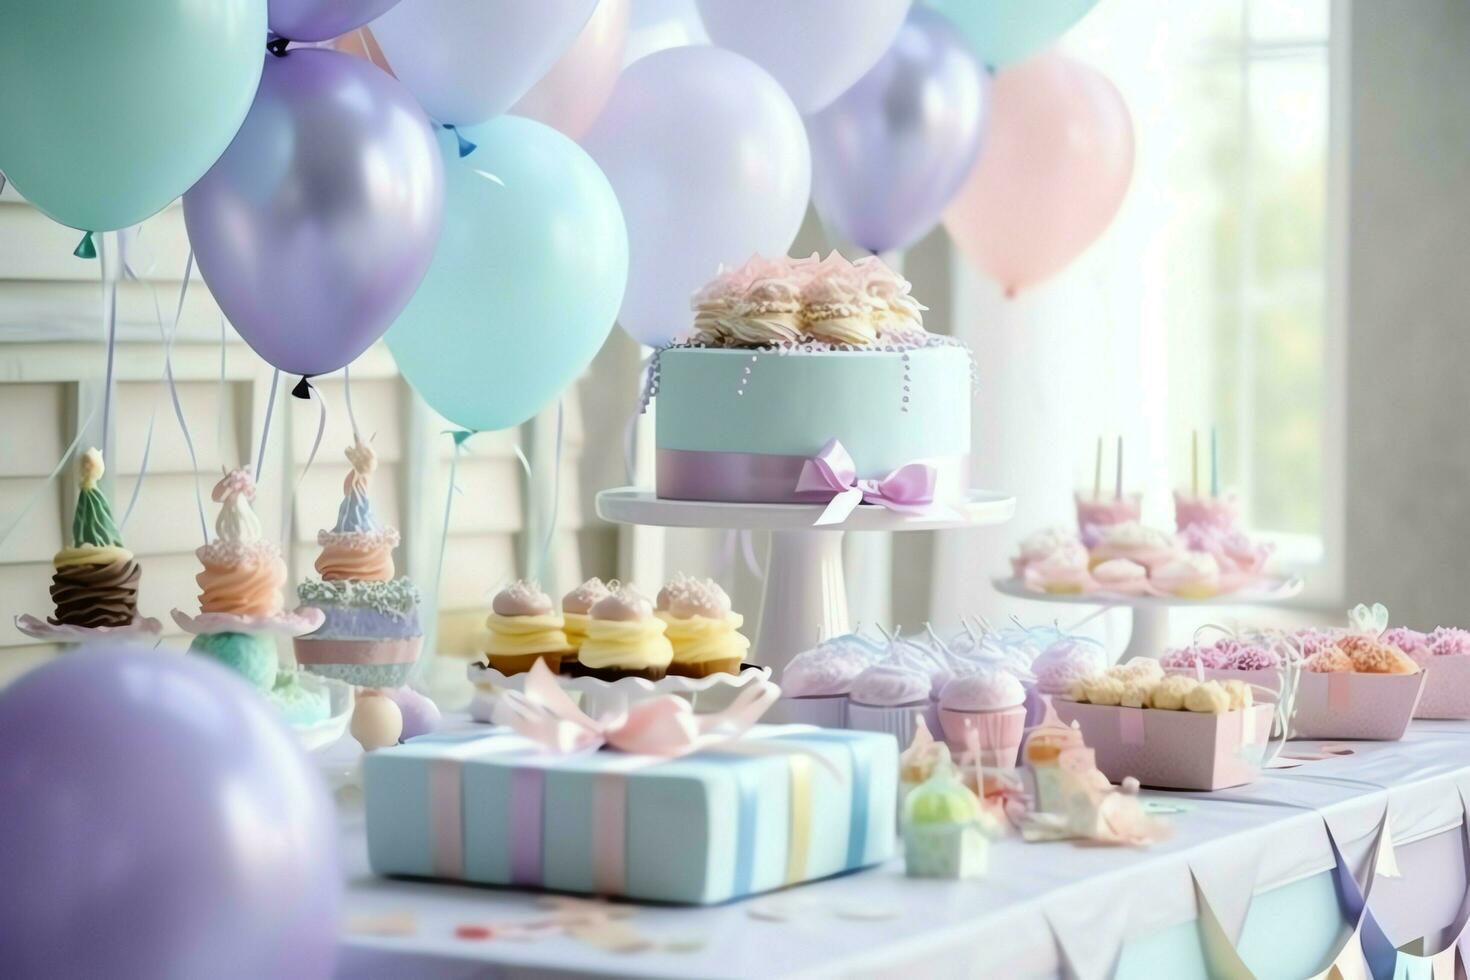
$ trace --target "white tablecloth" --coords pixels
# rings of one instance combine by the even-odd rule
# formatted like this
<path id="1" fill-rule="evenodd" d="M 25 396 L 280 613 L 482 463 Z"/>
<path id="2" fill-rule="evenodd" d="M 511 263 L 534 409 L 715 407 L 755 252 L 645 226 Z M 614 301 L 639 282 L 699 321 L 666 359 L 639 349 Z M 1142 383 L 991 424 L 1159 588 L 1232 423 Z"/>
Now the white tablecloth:
<path id="1" fill-rule="evenodd" d="M 536 896 L 524 892 L 376 878 L 368 871 L 361 808 L 345 802 L 342 815 L 348 917 L 411 912 L 418 926 L 412 936 L 344 936 L 343 976 L 639 976 L 672 977 L 875 976 L 907 972 L 912 976 L 1108 976 L 1124 944 L 1196 918 L 1195 880 L 1228 931 L 1238 930 L 1253 896 L 1334 868 L 1332 839 L 1361 876 L 1386 819 L 1393 844 L 1400 846 L 1454 830 L 1463 823 L 1470 789 L 1470 723 L 1419 722 L 1400 743 L 1348 743 L 1354 754 L 1269 772 L 1251 786 L 1214 793 L 1147 794 L 1189 807 L 1173 817 L 1175 836 L 1144 851 L 1006 839 L 993 846 L 988 878 L 961 882 L 910 880 L 903 875 L 902 862 L 716 908 L 639 908 L 636 928 L 653 938 L 704 940 L 698 951 L 612 955 L 562 936 L 534 942 L 468 941 L 454 937 L 458 924 L 541 914 Z M 771 923 L 750 916 L 751 902 L 809 902 L 818 911 Z M 834 909 L 868 910 L 872 919 L 841 917 Z M 1444 926 L 1444 916 L 1420 928 Z M 1292 744 L 1289 752 L 1316 746 Z M 1418 936 L 1389 937 L 1404 943 Z"/>

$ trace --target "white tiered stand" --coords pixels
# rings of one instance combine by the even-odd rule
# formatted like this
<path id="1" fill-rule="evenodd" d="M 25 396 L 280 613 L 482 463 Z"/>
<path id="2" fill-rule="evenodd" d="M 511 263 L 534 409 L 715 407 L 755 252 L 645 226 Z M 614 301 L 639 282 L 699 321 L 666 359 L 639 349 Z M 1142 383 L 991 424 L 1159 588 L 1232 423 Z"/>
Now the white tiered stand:
<path id="1" fill-rule="evenodd" d="M 1160 657 L 1168 643 L 1170 609 L 1182 607 L 1214 607 L 1270 604 L 1293 598 L 1301 592 L 1304 583 L 1299 576 L 1267 580 L 1258 586 L 1204 599 L 1188 599 L 1165 596 L 1125 596 L 1113 594 L 1048 594 L 1028 589 L 1024 583 L 1012 577 L 995 579 L 992 583 L 998 592 L 1009 596 L 1041 602 L 1127 608 L 1131 609 L 1132 623 L 1129 642 L 1120 659 L 1120 663 L 1138 657 Z"/>
<path id="2" fill-rule="evenodd" d="M 596 502 L 599 517 L 612 522 L 649 526 L 770 531 L 771 539 L 758 632 L 753 643 L 753 662 L 772 667 L 777 677 L 791 656 L 814 645 L 818 637 L 839 635 L 851 631 L 840 541 L 844 531 L 926 531 L 1000 524 L 1010 519 L 1015 509 L 1015 497 L 990 491 L 972 491 L 964 505 L 933 516 L 902 515 L 876 505 L 859 505 L 843 524 L 813 526 L 824 507 L 806 504 L 745 504 L 660 499 L 650 490 L 623 488 L 599 492 Z"/>

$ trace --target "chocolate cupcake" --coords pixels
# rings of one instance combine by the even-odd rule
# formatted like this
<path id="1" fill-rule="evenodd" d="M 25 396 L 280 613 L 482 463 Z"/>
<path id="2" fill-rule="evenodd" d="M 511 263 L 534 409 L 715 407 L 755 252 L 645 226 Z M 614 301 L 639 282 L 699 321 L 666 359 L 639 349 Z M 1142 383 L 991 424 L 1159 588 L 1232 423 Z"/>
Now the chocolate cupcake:
<path id="1" fill-rule="evenodd" d="M 582 675 L 613 681 L 626 677 L 638 677 L 656 682 L 666 676 L 675 653 L 665 634 L 666 623 L 655 615 L 651 604 L 632 588 L 623 588 L 600 600 L 591 607 L 587 636 L 578 654 L 576 671 Z"/>
<path id="2" fill-rule="evenodd" d="M 72 546 L 57 553 L 53 561 L 55 570 L 50 591 L 56 609 L 50 624 L 88 628 L 129 626 L 137 617 L 137 595 L 142 572 L 132 553 L 124 547 L 107 499 L 97 485 L 104 471 L 103 459 L 96 449 L 89 449 L 80 460 L 80 490 L 72 527 Z"/>

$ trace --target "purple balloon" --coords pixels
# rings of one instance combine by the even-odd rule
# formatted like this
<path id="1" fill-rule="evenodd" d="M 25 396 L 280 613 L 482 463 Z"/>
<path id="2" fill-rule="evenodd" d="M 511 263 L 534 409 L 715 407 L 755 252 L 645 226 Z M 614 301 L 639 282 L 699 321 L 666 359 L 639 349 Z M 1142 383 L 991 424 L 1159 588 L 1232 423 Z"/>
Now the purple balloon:
<path id="1" fill-rule="evenodd" d="M 270 29 L 281 37 L 296 41 L 318 42 L 331 39 L 362 26 L 394 6 L 400 0 L 268 0 L 268 21 Z"/>
<path id="2" fill-rule="evenodd" d="M 988 115 L 989 78 L 959 31 L 942 16 L 917 6 L 911 11 L 894 42 L 877 64 L 829 106 L 806 120 L 813 165 L 813 201 L 822 219 L 852 243 L 876 253 L 909 247 L 931 230 L 977 160 Z"/>
<path id="3" fill-rule="evenodd" d="M 237 978 L 330 976 L 335 962 L 341 885 L 335 812 L 320 778 L 272 707 L 232 672 L 202 658 L 120 646 L 66 655 L 23 676 L 0 695 L 0 883 L 0 977 Z"/>
<path id="4" fill-rule="evenodd" d="M 183 199 L 187 230 L 202 276 L 235 329 L 267 362 L 291 374 L 317 375 L 343 368 L 382 335 L 405 306 L 425 274 L 437 245 L 443 208 L 443 169 L 431 124 L 410 94 L 395 80 L 366 61 L 328 49 L 293 49 L 278 57 L 268 57 L 256 100 L 229 149 Z"/>

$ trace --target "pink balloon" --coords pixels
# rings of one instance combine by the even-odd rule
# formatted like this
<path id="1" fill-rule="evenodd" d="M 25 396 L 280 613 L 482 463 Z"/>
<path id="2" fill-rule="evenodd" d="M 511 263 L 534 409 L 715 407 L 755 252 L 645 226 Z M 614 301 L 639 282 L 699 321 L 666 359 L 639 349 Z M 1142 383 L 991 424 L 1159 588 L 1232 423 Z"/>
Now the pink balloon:
<path id="1" fill-rule="evenodd" d="M 983 150 L 974 168 L 944 214 L 944 224 L 959 249 L 978 270 L 1003 284 L 1009 296 L 1054 274 L 1087 248 L 1111 222 L 1126 192 L 1133 171 L 1134 141 L 1131 117 L 1117 88 L 1097 70 L 1056 53 L 1046 53 L 996 74 L 991 91 L 991 116 Z"/>
<path id="2" fill-rule="evenodd" d="M 622 66 L 629 25 L 629 0 L 601 0 L 580 34 L 548 73 L 508 111 L 512 114 L 537 120 L 559 130 L 573 139 L 578 139 L 589 129 L 607 102 Z"/>

